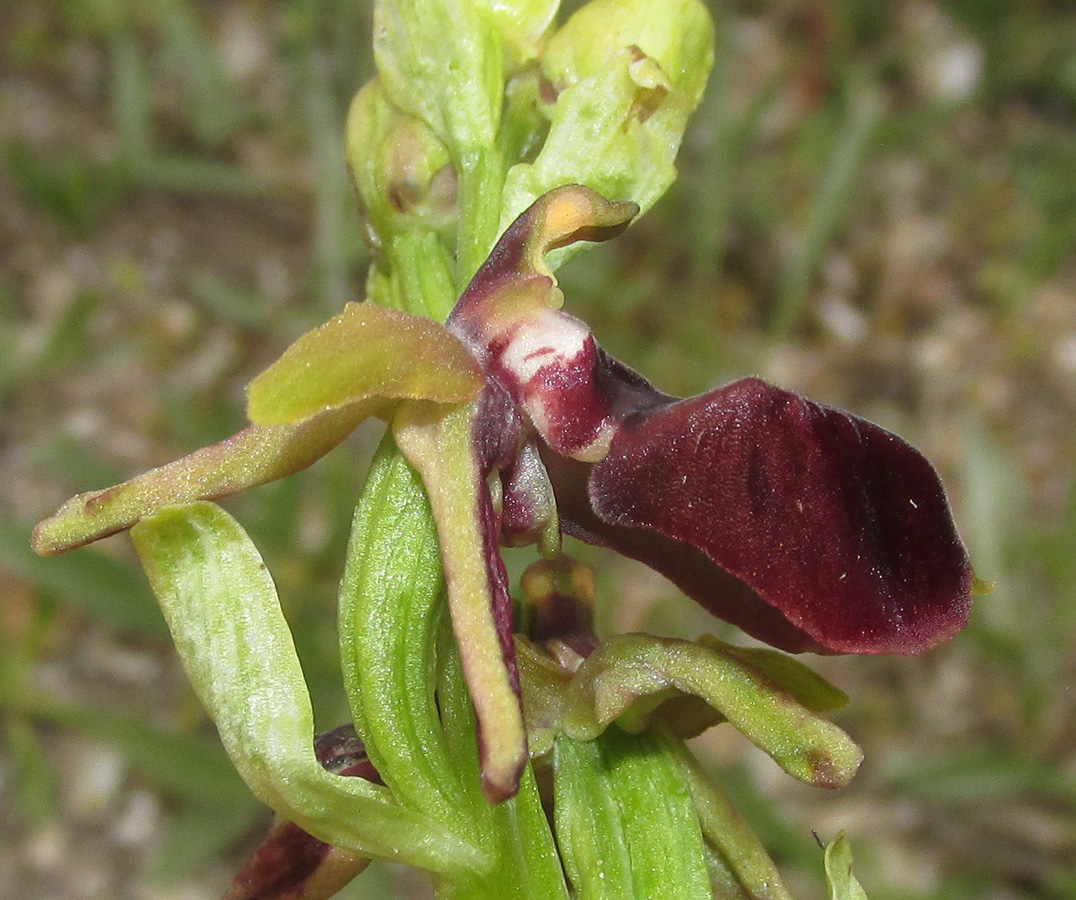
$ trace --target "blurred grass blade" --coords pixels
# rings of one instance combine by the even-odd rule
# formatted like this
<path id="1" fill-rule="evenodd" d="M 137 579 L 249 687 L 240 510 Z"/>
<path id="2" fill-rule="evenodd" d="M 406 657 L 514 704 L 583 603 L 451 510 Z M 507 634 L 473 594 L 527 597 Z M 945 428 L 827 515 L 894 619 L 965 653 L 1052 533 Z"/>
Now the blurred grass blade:
<path id="1" fill-rule="evenodd" d="M 4 708 L 26 716 L 76 729 L 120 750 L 146 777 L 162 789 L 191 801 L 213 806 L 253 808 L 258 805 L 218 745 L 198 738 L 162 731 L 142 719 L 112 713 L 99 707 L 64 703 L 30 693 L 4 695 L 1 702 Z"/>
<path id="2" fill-rule="evenodd" d="M 148 11 L 155 16 L 158 29 L 163 40 L 163 47 L 169 68 L 188 84 L 190 117 L 197 137 L 206 144 L 219 145 L 233 134 L 240 118 L 219 54 L 196 18 L 190 0 L 153 0 Z"/>
<path id="3" fill-rule="evenodd" d="M 780 338 L 788 334 L 801 319 L 808 299 L 812 279 L 817 272 L 849 205 L 856 181 L 860 174 L 873 134 L 883 111 L 883 103 L 873 90 L 863 90 L 856 96 L 842 128 L 836 136 L 830 158 L 811 206 L 798 251 L 782 273 L 777 300 L 770 325 L 771 336 Z"/>
<path id="4" fill-rule="evenodd" d="M 176 884 L 189 878 L 195 868 L 211 860 L 220 858 L 239 839 L 261 822 L 268 821 L 268 811 L 250 795 L 248 804 L 240 805 L 190 804 L 179 811 L 159 851 L 151 870 L 151 879 L 163 887 Z"/>
<path id="5" fill-rule="evenodd" d="M 30 722 L 21 716 L 5 715 L 2 721 L 4 742 L 10 754 L 19 809 L 26 822 L 32 826 L 42 824 L 54 814 L 56 808 L 55 777 L 49 762 L 49 754 L 42 744 Z"/>
<path id="6" fill-rule="evenodd" d="M 123 563 L 92 548 L 58 558 L 48 559 L 40 558 L 30 549 L 30 530 L 0 518 L 0 564 L 41 590 L 57 596 L 103 622 L 124 632 L 154 635 L 165 634 L 165 622 L 135 563 Z"/>

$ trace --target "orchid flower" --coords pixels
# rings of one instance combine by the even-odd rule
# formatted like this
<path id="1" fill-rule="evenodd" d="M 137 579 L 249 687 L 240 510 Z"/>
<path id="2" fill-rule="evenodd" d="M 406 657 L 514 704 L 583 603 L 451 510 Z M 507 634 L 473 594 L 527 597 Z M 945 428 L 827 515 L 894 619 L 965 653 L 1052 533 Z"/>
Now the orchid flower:
<path id="1" fill-rule="evenodd" d="M 484 792 L 494 802 L 514 795 L 527 754 L 508 585 L 498 546 L 536 543 L 547 557 L 558 553 L 561 531 L 641 560 L 666 576 L 711 612 L 781 650 L 833 653 L 919 653 L 948 638 L 967 623 L 972 573 L 936 472 L 913 447 L 876 425 L 750 377 L 686 401 L 668 396 L 600 349 L 587 325 L 559 309 L 564 299 L 544 255 L 579 240 L 603 241 L 625 230 L 638 209 L 632 202 L 610 202 L 589 188 L 570 184 L 543 195 L 507 229 L 460 298 L 446 324 L 367 304 L 349 304 L 337 317 L 302 337 L 248 387 L 248 412 L 253 424 L 232 438 L 112 488 L 76 496 L 35 530 L 34 547 L 41 553 L 57 553 L 127 528 L 163 507 L 226 495 L 280 477 L 314 462 L 369 416 L 386 419 L 402 452 L 422 477 L 437 525 L 453 627 L 478 721 Z"/>

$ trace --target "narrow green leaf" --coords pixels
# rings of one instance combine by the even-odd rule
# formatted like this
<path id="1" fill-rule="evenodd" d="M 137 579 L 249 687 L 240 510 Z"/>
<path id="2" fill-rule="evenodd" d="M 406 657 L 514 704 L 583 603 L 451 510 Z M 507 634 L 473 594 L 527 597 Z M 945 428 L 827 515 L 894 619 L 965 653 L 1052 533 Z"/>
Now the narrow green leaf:
<path id="1" fill-rule="evenodd" d="M 361 779 L 330 775 L 319 763 L 313 749 L 313 718 L 309 697 L 290 634 L 277 600 L 275 588 L 261 558 L 241 527 L 219 507 L 203 502 L 166 510 L 142 521 L 131 533 L 171 630 L 178 651 L 194 687 L 218 729 L 226 750 L 249 787 L 262 801 L 321 840 L 366 855 L 390 858 L 438 873 L 482 867 L 481 855 L 427 818 L 393 804 L 388 790 Z"/>
<path id="2" fill-rule="evenodd" d="M 556 834 L 565 870 L 577 900 L 633 900 L 636 896 L 623 819 L 619 805 L 604 785 L 605 763 L 602 748 L 598 741 L 578 741 L 561 734 L 556 740 L 554 750 L 554 810 Z"/>
<path id="3" fill-rule="evenodd" d="M 554 807 L 557 835 L 568 876 L 579 899 L 591 898 L 693 900 L 713 897 L 702 836 L 690 791 L 674 758 L 652 733 L 631 736 L 613 727 L 591 742 L 577 742 L 564 735 L 557 737 L 554 754 Z"/>
<path id="4" fill-rule="evenodd" d="M 674 758 L 653 732 L 630 735 L 615 727 L 605 731 L 599 739 L 604 752 L 608 782 L 620 806 L 630 855 L 636 895 L 641 898 L 661 897 L 665 900 L 701 900 L 712 896 L 699 821 L 689 789 Z"/>
<path id="5" fill-rule="evenodd" d="M 456 826 L 465 835 L 470 829 L 467 799 L 443 733 L 434 694 L 437 642 L 443 616 L 443 583 L 437 534 L 421 481 L 387 435 L 375 456 L 356 511 L 340 592 L 339 626 L 344 680 L 356 727 L 377 770 L 401 804 Z"/>
<path id="6" fill-rule="evenodd" d="M 681 767 L 682 775 L 690 791 L 704 836 L 716 855 L 715 867 L 747 897 L 769 900 L 791 900 L 791 896 L 785 888 L 780 875 L 761 842 L 730 802 L 707 775 L 682 741 L 662 734 L 662 739 Z"/>

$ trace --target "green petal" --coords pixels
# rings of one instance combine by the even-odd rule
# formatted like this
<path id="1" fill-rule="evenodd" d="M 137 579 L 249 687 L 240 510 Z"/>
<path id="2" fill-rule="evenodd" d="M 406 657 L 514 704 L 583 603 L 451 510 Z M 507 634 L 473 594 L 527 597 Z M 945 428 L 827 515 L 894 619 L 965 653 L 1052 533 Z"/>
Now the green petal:
<path id="1" fill-rule="evenodd" d="M 577 739 L 592 738 L 615 720 L 635 731 L 645 727 L 656 705 L 677 692 L 702 698 L 791 775 L 809 784 L 824 787 L 841 787 L 854 776 L 863 754 L 841 729 L 818 716 L 760 670 L 733 654 L 686 641 L 637 634 L 616 636 L 601 645 L 580 668 L 565 703 L 564 730 Z"/>
<path id="2" fill-rule="evenodd" d="M 361 779 L 332 775 L 321 766 L 314 752 L 313 714 L 303 674 L 270 576 L 255 547 L 240 526 L 219 507 L 205 502 L 166 510 L 141 522 L 131 533 L 193 687 L 217 727 L 224 747 L 251 790 L 270 807 L 318 839 L 361 855 L 384 857 L 440 872 L 473 868 L 480 859 L 474 849 L 450 836 L 429 819 L 393 805 L 388 790 Z"/>
<path id="3" fill-rule="evenodd" d="M 426 318 L 366 303 L 350 303 L 332 320 L 302 336 L 268 369 L 248 386 L 248 416 L 257 425 L 278 425 L 299 422 L 323 412 L 357 403 L 368 404 L 370 409 L 381 416 L 394 409 L 394 401 L 407 398 L 449 403 L 470 400 L 478 394 L 485 380 L 477 364 L 459 341 L 443 326 Z"/>
<path id="4" fill-rule="evenodd" d="M 393 421 L 393 433 L 402 452 L 422 477 L 436 523 L 447 587 L 450 617 L 479 725 L 479 741 L 484 793 L 493 802 L 515 795 L 527 756 L 527 743 L 510 632 L 510 623 L 499 623 L 495 609 L 495 578 L 503 577 L 503 565 L 496 551 L 495 537 L 491 548 L 480 524 L 490 518 L 492 512 L 483 508 L 483 491 L 487 490 L 480 473 L 472 434 L 476 404 L 466 404 L 447 411 L 427 403 L 405 403 Z"/>
<path id="5" fill-rule="evenodd" d="M 215 499 L 275 480 L 307 467 L 339 443 L 370 413 L 358 405 L 310 419 L 302 424 L 277 427 L 249 427 L 231 437 L 116 486 L 77 495 L 35 528 L 31 542 L 36 552 L 45 556 L 60 553 L 132 527 L 138 520 L 165 507 L 205 499 Z"/>

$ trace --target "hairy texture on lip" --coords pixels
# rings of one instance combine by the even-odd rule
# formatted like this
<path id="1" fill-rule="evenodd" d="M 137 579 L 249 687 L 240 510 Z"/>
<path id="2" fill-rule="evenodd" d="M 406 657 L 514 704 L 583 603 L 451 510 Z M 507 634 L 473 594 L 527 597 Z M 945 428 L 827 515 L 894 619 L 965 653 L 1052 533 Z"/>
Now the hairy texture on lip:
<path id="1" fill-rule="evenodd" d="M 694 547 L 651 530 L 610 524 L 595 515 L 588 494 L 588 481 L 594 466 L 563 458 L 543 447 L 543 458 L 554 484 L 561 524 L 565 532 L 587 543 L 606 547 L 645 564 L 663 575 L 717 617 L 770 644 L 790 652 L 827 652 L 816 640 L 790 623 L 778 610 L 768 604 L 743 582 L 718 566 L 701 551 Z"/>
<path id="2" fill-rule="evenodd" d="M 588 493 L 596 517 L 606 524 L 650 531 L 697 548 L 709 561 L 742 581 L 797 628 L 831 651 L 851 653 L 919 653 L 950 637 L 966 624 L 970 611 L 971 570 L 936 473 L 916 450 L 891 433 L 852 415 L 814 403 L 755 379 L 746 379 L 704 396 L 664 406 L 625 421 L 608 454 L 592 471 Z M 777 646 L 796 650 L 767 626 L 733 620 L 743 628 Z M 708 590 L 694 597 L 725 617 L 728 605 Z"/>

